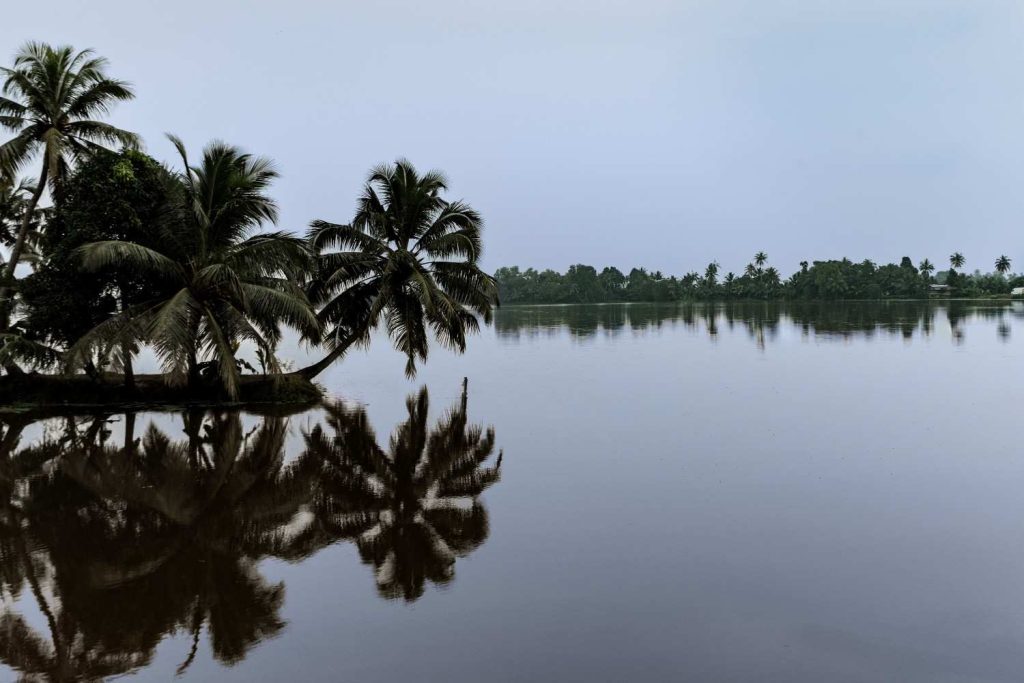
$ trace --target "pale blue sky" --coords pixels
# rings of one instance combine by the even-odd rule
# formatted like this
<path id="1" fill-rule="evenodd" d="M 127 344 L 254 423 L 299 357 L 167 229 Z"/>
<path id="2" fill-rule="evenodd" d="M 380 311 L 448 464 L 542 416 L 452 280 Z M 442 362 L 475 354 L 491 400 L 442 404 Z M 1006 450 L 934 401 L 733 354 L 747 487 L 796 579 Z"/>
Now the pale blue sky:
<path id="1" fill-rule="evenodd" d="M 303 230 L 310 219 L 347 220 L 368 167 L 399 156 L 449 173 L 454 195 L 471 201 L 487 218 L 485 264 L 564 268 L 574 262 L 650 267 L 678 273 L 718 260 L 726 270 L 738 270 L 761 248 L 787 273 L 802 259 L 841 257 L 895 260 L 906 254 L 943 263 L 953 249 L 965 252 L 969 267 L 988 267 L 1003 252 L 1024 268 L 1024 4 L 1018 0 L 703 0 L 520 0 L 503 3 L 464 0 L 351 2 L 180 0 L 162 3 L 60 0 L 44 8 L 21 2 L 4 8 L 0 52 L 8 58 L 27 38 L 93 47 L 112 60 L 112 74 L 134 82 L 139 99 L 116 110 L 115 122 L 144 134 L 150 154 L 171 159 L 163 131 L 180 134 L 193 150 L 215 136 L 276 159 L 284 175 L 276 187 L 285 229 Z"/>

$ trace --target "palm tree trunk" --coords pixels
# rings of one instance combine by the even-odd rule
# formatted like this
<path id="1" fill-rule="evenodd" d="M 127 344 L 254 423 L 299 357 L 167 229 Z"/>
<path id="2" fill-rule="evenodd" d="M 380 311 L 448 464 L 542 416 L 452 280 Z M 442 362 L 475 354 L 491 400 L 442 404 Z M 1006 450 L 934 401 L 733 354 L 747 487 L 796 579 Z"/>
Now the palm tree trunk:
<path id="1" fill-rule="evenodd" d="M 292 374 L 307 380 L 312 380 L 333 364 L 336 361 L 350 348 L 361 335 L 354 335 L 344 342 L 337 346 L 320 361 L 314 364 L 293 372 Z"/>
<path id="2" fill-rule="evenodd" d="M 133 365 L 133 355 L 132 342 L 126 341 L 121 344 L 122 363 L 124 386 L 129 390 L 134 390 L 135 386 L 135 377 Z M 120 312 L 125 315 L 128 310 L 128 305 L 125 297 L 123 293 L 125 289 L 123 284 L 118 284 L 122 294 L 120 298 Z"/>
<path id="3" fill-rule="evenodd" d="M 135 378 L 132 359 L 132 355 L 129 342 L 125 342 L 122 346 L 122 359 L 124 383 L 125 387 L 130 390 L 134 390 L 135 386 Z"/>
<path id="4" fill-rule="evenodd" d="M 14 244 L 11 251 L 9 261 L 5 266 L 0 281 L 0 331 L 6 331 L 9 326 L 9 320 L 12 310 L 14 273 L 24 250 L 32 218 L 46 185 L 49 172 L 49 162 L 48 155 L 44 153 L 41 173 L 39 182 L 33 193 L 22 217 L 20 228 Z"/>
<path id="5" fill-rule="evenodd" d="M 199 321 L 194 313 L 190 313 L 189 327 L 191 335 L 192 345 L 189 350 L 188 363 L 188 377 L 187 381 L 189 389 L 194 389 L 198 387 L 200 383 L 197 347 L 198 343 Z"/>

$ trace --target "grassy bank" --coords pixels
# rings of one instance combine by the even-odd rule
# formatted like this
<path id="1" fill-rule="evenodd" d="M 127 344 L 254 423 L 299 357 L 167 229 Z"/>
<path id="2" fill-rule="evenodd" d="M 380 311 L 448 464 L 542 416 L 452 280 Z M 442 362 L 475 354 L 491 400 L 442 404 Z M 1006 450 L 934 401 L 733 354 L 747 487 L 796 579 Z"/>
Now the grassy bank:
<path id="1" fill-rule="evenodd" d="M 35 412 L 42 410 L 56 414 L 69 411 L 117 410 L 180 407 L 248 407 L 260 410 L 269 407 L 276 409 L 313 405 L 322 399 L 323 391 L 313 382 L 292 375 L 270 376 L 262 375 L 241 377 L 239 398 L 236 402 L 226 399 L 221 389 L 215 386 L 205 386 L 196 388 L 168 386 L 161 375 L 138 375 L 134 388 L 125 387 L 123 376 L 110 374 L 96 380 L 83 375 L 65 376 L 30 374 L 18 377 L 8 376 L 0 378 L 0 412 Z"/>

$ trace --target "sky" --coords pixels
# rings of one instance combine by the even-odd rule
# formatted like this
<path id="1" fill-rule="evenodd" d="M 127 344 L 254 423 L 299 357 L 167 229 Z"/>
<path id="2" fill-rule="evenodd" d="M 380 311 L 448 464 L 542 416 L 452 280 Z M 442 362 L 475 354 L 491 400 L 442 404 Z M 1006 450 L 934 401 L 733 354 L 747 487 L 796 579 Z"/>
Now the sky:
<path id="1" fill-rule="evenodd" d="M 216 1 L 133 2 L 57 0 L 46 5 L 7 3 L 0 26 L 0 58 L 8 60 L 26 39 L 94 48 L 111 61 L 110 74 L 134 83 L 138 99 L 116 108 L 111 121 L 143 135 L 149 153 L 162 160 L 174 160 L 165 132 L 179 134 L 194 153 L 214 138 L 275 159 L 282 175 L 272 191 L 281 206 L 280 228 L 302 232 L 312 219 L 348 221 L 367 171 L 374 165 L 405 156 L 421 169 L 441 168 L 450 179 L 450 198 L 466 199 L 486 220 L 484 266 L 520 265 L 563 270 L 572 263 L 644 267 L 680 274 L 714 261 L 738 273 L 758 249 L 786 273 L 801 261 L 843 257 L 897 262 L 902 255 L 944 264 L 953 250 L 966 254 L 968 269 L 987 268 L 1004 252 L 1024 267 L 1024 4 L 1018 0 L 536 0 Z"/>

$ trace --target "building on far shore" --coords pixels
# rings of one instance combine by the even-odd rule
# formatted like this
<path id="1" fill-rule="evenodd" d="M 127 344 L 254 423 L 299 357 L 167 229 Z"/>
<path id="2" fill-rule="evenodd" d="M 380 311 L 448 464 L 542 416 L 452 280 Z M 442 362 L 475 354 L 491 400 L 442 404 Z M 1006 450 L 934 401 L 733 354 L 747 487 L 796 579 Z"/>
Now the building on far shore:
<path id="1" fill-rule="evenodd" d="M 1010 293 L 1011 297 L 1024 297 L 1024 287 L 1017 287 L 1012 289 Z"/>
<path id="2" fill-rule="evenodd" d="M 950 285 L 933 283 L 929 285 L 929 293 L 934 294 L 946 294 L 950 293 L 951 289 Z"/>

